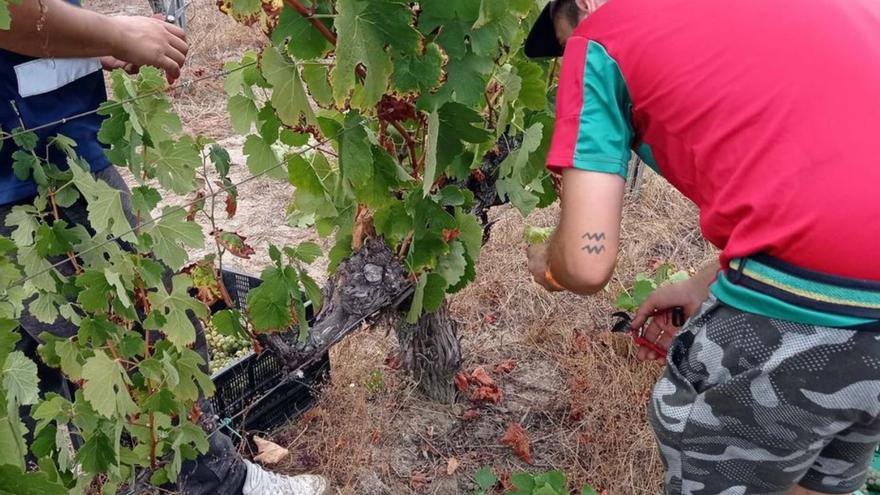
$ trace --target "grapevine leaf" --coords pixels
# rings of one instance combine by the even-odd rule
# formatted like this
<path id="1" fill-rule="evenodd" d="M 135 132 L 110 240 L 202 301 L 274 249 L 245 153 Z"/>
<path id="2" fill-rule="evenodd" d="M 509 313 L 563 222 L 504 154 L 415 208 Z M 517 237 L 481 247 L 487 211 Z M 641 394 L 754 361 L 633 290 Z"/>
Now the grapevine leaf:
<path id="1" fill-rule="evenodd" d="M 517 74 L 521 79 L 522 83 L 517 102 L 526 108 L 538 111 L 546 110 L 548 104 L 546 78 L 542 69 L 537 63 L 516 59 L 514 62 Z"/>
<path id="2" fill-rule="evenodd" d="M 323 294 L 321 288 L 313 278 L 304 270 L 299 270 L 299 278 L 308 298 L 312 305 L 314 313 L 316 314 L 320 311 L 323 301 Z"/>
<path id="3" fill-rule="evenodd" d="M 377 234 L 383 236 L 388 243 L 393 246 L 398 246 L 412 228 L 412 220 L 407 211 L 403 203 L 395 201 L 383 208 L 376 211 L 374 215 L 374 224 Z"/>
<path id="4" fill-rule="evenodd" d="M 105 278 L 110 285 L 115 289 L 115 296 L 124 307 L 128 308 L 132 306 L 132 303 L 128 295 L 128 292 L 121 278 L 120 274 L 114 271 L 109 268 L 105 268 L 104 273 Z"/>
<path id="5" fill-rule="evenodd" d="M 14 330 L 18 327 L 18 323 L 14 320 L 8 319 L 0 319 L 0 363 L 4 363 L 9 353 L 11 353 L 15 348 L 15 344 L 19 341 L 21 337 L 19 333 Z"/>
<path id="6" fill-rule="evenodd" d="M 98 351 L 87 360 L 82 371 L 82 376 L 85 381 L 83 388 L 84 397 L 96 412 L 104 417 L 111 418 L 117 415 L 127 415 L 136 413 L 138 409 L 137 405 L 133 402 L 126 387 L 129 380 L 125 370 L 118 362 L 110 358 L 103 352 Z"/>
<path id="7" fill-rule="evenodd" d="M 138 214 L 142 217 L 146 217 L 158 204 L 161 200 L 161 194 L 155 189 L 145 185 L 132 188 L 130 198 L 132 211 Z"/>
<path id="8" fill-rule="evenodd" d="M 243 148 L 243 153 L 248 157 L 246 163 L 250 172 L 255 175 L 259 175 L 266 174 L 270 177 L 278 179 L 285 179 L 287 178 L 283 167 L 278 166 L 280 161 L 270 143 L 266 142 L 263 138 L 257 135 L 249 135 L 246 139 Z"/>
<path id="9" fill-rule="evenodd" d="M 242 95 L 235 95 L 230 97 L 227 106 L 233 128 L 237 133 L 244 134 L 249 133 L 254 123 L 257 119 L 258 112 L 259 112 L 253 99 L 247 97 Z"/>
<path id="10" fill-rule="evenodd" d="M 449 253 L 439 258 L 436 273 L 442 276 L 447 285 L 453 286 L 457 284 L 465 273 L 467 262 L 465 258 L 466 251 L 464 245 L 460 242 L 456 241 L 451 244 Z"/>
<path id="11" fill-rule="evenodd" d="M 371 162 L 372 154 L 365 129 L 360 124 L 360 117 L 352 112 L 346 118 L 345 126 L 346 130 L 339 136 L 340 155 L 339 159 L 342 175 L 350 181 L 355 188 L 364 187 L 372 177 L 373 167 Z"/>
<path id="12" fill-rule="evenodd" d="M 427 281 L 424 292 L 424 310 L 427 312 L 433 312 L 439 309 L 444 301 L 446 289 L 448 285 L 445 279 L 440 275 L 436 273 L 429 273 L 427 279 Z"/>
<path id="13" fill-rule="evenodd" d="M 24 472 L 20 467 L 8 464 L 0 465 L 0 493 L 14 495 L 66 495 L 69 493 L 67 488 L 59 482 L 49 479 L 48 474 L 42 471 L 30 472 Z M 0 13 L 4 10 L 3 6 L 0 6 Z"/>
<path id="14" fill-rule="evenodd" d="M 394 86 L 402 92 L 426 92 L 432 90 L 438 85 L 441 74 L 442 56 L 439 46 L 435 43 L 430 43 L 425 47 L 423 55 L 417 56 L 401 57 L 395 60 L 394 71 L 392 79 Z"/>
<path id="15" fill-rule="evenodd" d="M 524 240 L 530 245 L 535 245 L 544 243 L 552 236 L 554 229 L 551 227 L 538 227 L 530 225 L 526 225 L 523 232 Z"/>
<path id="16" fill-rule="evenodd" d="M 313 25 L 310 21 L 292 8 L 285 5 L 279 17 L 278 23 L 272 34 L 273 43 L 279 46 L 288 41 L 287 49 L 291 55 L 298 59 L 308 60 L 322 57 L 332 46 L 326 39 Z"/>
<path id="17" fill-rule="evenodd" d="M 342 104 L 355 85 L 356 68 L 360 63 L 366 70 L 366 77 L 364 82 L 363 107 L 370 107 L 377 103 L 386 90 L 388 79 L 392 71 L 390 56 L 386 51 L 386 45 L 391 45 L 400 52 L 406 54 L 413 54 L 417 45 L 417 34 L 411 25 L 412 13 L 407 4 L 392 0 L 339 0 L 336 4 L 338 15 L 336 19 L 336 27 L 338 35 L 338 45 L 336 51 L 336 66 L 331 74 L 334 97 L 338 105 Z"/>
<path id="18" fill-rule="evenodd" d="M 449 287 L 447 287 L 446 292 L 450 294 L 457 293 L 465 287 L 476 278 L 476 269 L 475 262 L 467 252 L 464 256 L 466 264 L 464 273 L 458 283 Z"/>
<path id="19" fill-rule="evenodd" d="M 421 12 L 418 23 L 420 31 L 425 35 L 431 35 L 439 26 L 440 30 L 435 42 L 439 43 L 451 60 L 459 59 L 465 55 L 467 48 L 466 37 L 470 36 L 472 31 L 471 27 L 478 18 L 480 3 L 472 0 L 424 0 L 419 3 L 421 7 Z"/>
<path id="20" fill-rule="evenodd" d="M 161 329 L 171 343 L 180 349 L 195 341 L 195 329 L 192 322 L 186 314 L 190 310 L 196 317 L 203 319 L 207 317 L 208 311 L 205 305 L 189 295 L 188 290 L 192 284 L 189 276 L 180 274 L 173 277 L 171 292 L 167 292 L 164 288 L 150 294 L 150 301 L 155 311 L 159 311 L 166 320 Z"/>
<path id="21" fill-rule="evenodd" d="M 196 168 L 201 165 L 201 154 L 193 139 L 187 135 L 176 141 L 166 141 L 160 142 L 157 148 L 148 148 L 148 161 L 155 164 L 155 176 L 163 187 L 171 190 L 178 194 L 186 194 L 192 189 Z"/>
<path id="22" fill-rule="evenodd" d="M 13 465 L 19 467 L 24 467 L 24 458 L 27 450 L 24 436 L 26 429 L 19 416 L 19 407 L 0 408 L 0 470 L 4 465 Z M 3 397 L 3 393 L 0 391 L 0 403 L 7 402 Z M 5 480 L 0 476 L 0 490 Z"/>
<path id="23" fill-rule="evenodd" d="M 242 322 L 240 310 L 227 309 L 219 311 L 212 316 L 212 324 L 217 333 L 226 336 L 246 336 Z"/>
<path id="24" fill-rule="evenodd" d="M 457 227 L 460 232 L 460 239 L 464 244 L 470 257 L 475 260 L 479 258 L 482 245 L 483 230 L 475 216 L 462 212 L 464 211 L 458 210 L 455 215 L 455 219 L 457 223 Z"/>
<path id="25" fill-rule="evenodd" d="M 34 215 L 38 212 L 31 206 L 13 206 L 11 213 L 8 213 L 5 219 L 5 225 L 8 227 L 17 227 L 11 232 L 11 237 L 15 244 L 22 246 L 31 246 L 34 242 L 34 235 L 39 225 L 39 223 Z"/>
<path id="26" fill-rule="evenodd" d="M 249 16 L 258 12 L 261 7 L 261 0 L 236 0 L 231 2 L 232 12 L 234 16 Z"/>
<path id="27" fill-rule="evenodd" d="M 102 180 L 96 180 L 88 170 L 87 165 L 81 162 L 69 160 L 69 166 L 73 173 L 73 182 L 88 202 L 87 209 L 89 216 L 89 221 L 93 229 L 99 233 L 108 232 L 118 238 L 128 241 L 134 241 L 134 235 L 130 232 L 131 228 L 122 205 L 121 191 L 115 189 Z"/>
<path id="28" fill-rule="evenodd" d="M 78 240 L 72 229 L 67 229 L 67 223 L 63 220 L 55 220 L 51 225 L 44 223 L 38 226 L 35 238 L 35 245 L 38 255 L 45 257 L 56 256 L 72 250 L 74 243 Z"/>
<path id="29" fill-rule="evenodd" d="M 156 392 L 149 396 L 143 403 L 143 407 L 146 411 L 153 412 L 159 412 L 170 415 L 176 412 L 178 404 L 173 393 L 170 390 L 164 389 Z"/>
<path id="30" fill-rule="evenodd" d="M 435 111 L 428 116 L 428 129 L 425 148 L 425 168 L 423 180 L 423 195 L 427 196 L 431 192 L 437 173 L 437 150 L 439 130 L 440 123 L 438 113 Z"/>
<path id="31" fill-rule="evenodd" d="M 255 254 L 255 251 L 253 247 L 246 243 L 246 237 L 234 232 L 229 232 L 218 230 L 213 233 L 218 244 L 228 251 L 230 254 L 243 259 L 250 259 L 251 255 Z"/>
<path id="32" fill-rule="evenodd" d="M 313 242 L 301 242 L 295 249 L 285 248 L 285 252 L 289 257 L 297 259 L 308 264 L 312 263 L 322 255 L 322 250 L 320 246 Z"/>
<path id="33" fill-rule="evenodd" d="M 255 330 L 262 332 L 281 331 L 287 330 L 293 324 L 293 315 L 291 311 L 291 286 L 296 286 L 296 280 L 291 281 L 289 277 L 295 277 L 295 273 L 273 268 L 268 268 L 261 274 L 262 283 L 248 293 L 248 313 Z"/>
<path id="34" fill-rule="evenodd" d="M 12 139 L 16 146 L 26 151 L 33 151 L 36 147 L 39 141 L 39 138 L 35 132 L 31 131 L 26 131 L 23 127 L 18 127 L 12 130 L 13 137 Z"/>
<path id="35" fill-rule="evenodd" d="M 462 141 L 476 144 L 485 142 L 490 138 L 491 134 L 483 128 L 474 126 L 473 123 L 482 123 L 483 119 L 477 112 L 462 104 L 453 102 L 443 105 L 440 109 L 438 114 L 440 122 L 438 141 L 438 163 L 450 163 L 454 157 L 462 153 L 464 149 Z"/>
<path id="36" fill-rule="evenodd" d="M 424 305 L 425 289 L 428 279 L 428 273 L 422 273 L 416 283 L 414 290 L 411 306 L 407 316 L 407 322 L 414 325 L 418 320 L 422 313 Z"/>
<path id="37" fill-rule="evenodd" d="M 596 490 L 591 486 L 589 485 L 585 485 L 582 490 L 581 495 L 598 495 Z"/>
<path id="38" fill-rule="evenodd" d="M 261 65 L 263 75 L 272 86 L 271 101 L 281 121 L 290 126 L 298 125 L 301 117 L 310 123 L 315 123 L 315 117 L 310 105 L 297 65 L 291 61 L 274 46 L 269 46 L 263 53 Z"/>
<path id="39" fill-rule="evenodd" d="M 475 106 L 483 100 L 486 86 L 485 80 L 486 74 L 490 73 L 494 64 L 492 58 L 487 57 L 468 52 L 461 60 L 451 60 L 446 68 L 447 76 L 447 81 L 445 88 L 454 92 L 456 101 L 469 106 Z"/>
<path id="40" fill-rule="evenodd" d="M 519 27 L 521 18 L 528 14 L 533 0 L 481 0 L 480 15 L 473 26 L 474 34 L 471 39 L 476 52 L 482 55 L 491 56 L 496 52 L 500 44 L 507 44 L 513 41 Z"/>
<path id="41" fill-rule="evenodd" d="M 656 289 L 656 285 L 653 280 L 639 280 L 634 283 L 632 291 L 632 297 L 634 302 L 634 306 L 637 307 L 641 306 L 651 293 Z"/>
<path id="42" fill-rule="evenodd" d="M 78 453 L 77 457 L 84 470 L 89 473 L 97 473 L 106 472 L 110 466 L 118 465 L 118 461 L 113 443 L 109 437 L 101 431 L 97 431 L 85 443 Z"/>
<path id="43" fill-rule="evenodd" d="M 229 153 L 221 145 L 214 143 L 209 150 L 209 156 L 217 171 L 221 178 L 225 178 L 228 174 L 230 169 L 231 161 Z"/>
<path id="44" fill-rule="evenodd" d="M 289 155 L 287 159 L 288 167 L 288 177 L 289 181 L 297 190 L 297 192 L 305 192 L 312 195 L 323 197 L 326 191 L 321 181 L 312 165 L 300 154 Z"/>
<path id="45" fill-rule="evenodd" d="M 39 399 L 37 368 L 36 364 L 20 351 L 13 351 L 7 355 L 4 365 L 2 381 L 5 391 L 9 408 L 25 405 L 35 404 Z"/>
<path id="46" fill-rule="evenodd" d="M 371 159 L 364 165 L 372 168 L 371 179 L 360 187 L 356 187 L 356 199 L 370 208 L 379 208 L 391 201 L 393 192 L 399 190 L 400 183 L 398 171 L 398 165 L 395 161 L 383 148 L 373 145 Z"/>
<path id="47" fill-rule="evenodd" d="M 480 489 L 484 490 L 488 490 L 492 488 L 496 485 L 498 481 L 498 477 L 493 473 L 491 467 L 485 466 L 475 473 L 475 480 Z"/>
<path id="48" fill-rule="evenodd" d="M 32 171 L 36 171 L 41 165 L 39 160 L 34 154 L 17 150 L 12 155 L 12 166 L 15 177 L 24 182 L 30 178 Z"/>
<path id="49" fill-rule="evenodd" d="M 318 105 L 328 106 L 333 103 L 332 89 L 329 80 L 329 67 L 318 64 L 304 64 L 301 70 L 303 80 L 307 87 L 309 93 Z"/>
<path id="50" fill-rule="evenodd" d="M 152 238 L 155 255 L 175 271 L 180 269 L 186 262 L 189 257 L 184 247 L 195 248 L 203 247 L 204 241 L 204 235 L 201 228 L 198 224 L 186 220 L 186 211 L 182 209 L 168 206 L 163 209 L 163 216 L 156 222 L 145 227 L 144 231 Z"/>
<path id="51" fill-rule="evenodd" d="M 80 353 L 78 345 L 72 340 L 67 339 L 56 342 L 55 349 L 60 359 L 60 366 L 62 371 L 70 380 L 77 381 L 81 379 L 82 375 L 82 364 L 80 361 Z"/>

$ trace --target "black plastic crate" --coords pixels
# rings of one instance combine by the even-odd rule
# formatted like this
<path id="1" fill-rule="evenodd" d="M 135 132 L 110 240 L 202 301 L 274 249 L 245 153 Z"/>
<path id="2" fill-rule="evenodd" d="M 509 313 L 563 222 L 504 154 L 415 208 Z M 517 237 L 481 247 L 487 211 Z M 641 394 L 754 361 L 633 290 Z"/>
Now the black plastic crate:
<path id="1" fill-rule="evenodd" d="M 251 353 L 211 376 L 216 389 L 211 401 L 216 414 L 232 428 L 241 431 L 258 431 L 267 432 L 297 417 L 312 407 L 316 403 L 318 391 L 329 371 L 329 352 L 325 353 L 320 359 L 297 374 L 285 377 L 281 361 L 271 349 L 264 349 L 260 355 Z M 260 279 L 236 271 L 224 270 L 222 276 L 226 287 L 236 308 L 245 311 L 248 291 L 261 283 Z M 288 334 L 291 342 L 298 337 L 298 330 L 295 326 Z M 307 303 L 306 310 L 309 321 L 314 317 L 312 305 Z"/>

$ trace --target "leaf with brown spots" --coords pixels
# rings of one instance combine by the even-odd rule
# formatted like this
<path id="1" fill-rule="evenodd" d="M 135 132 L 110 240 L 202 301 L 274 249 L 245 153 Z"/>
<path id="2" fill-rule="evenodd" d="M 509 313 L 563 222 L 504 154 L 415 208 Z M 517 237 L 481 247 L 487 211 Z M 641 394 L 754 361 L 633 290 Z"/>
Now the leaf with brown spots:
<path id="1" fill-rule="evenodd" d="M 227 194 L 225 202 L 225 210 L 227 214 L 227 218 L 231 219 L 234 217 L 237 211 L 237 199 L 235 195 L 231 194 Z"/>
<path id="2" fill-rule="evenodd" d="M 509 446 L 520 459 L 529 464 L 532 464 L 532 459 L 530 453 L 530 447 L 527 433 L 519 423 L 514 422 L 509 425 L 504 435 L 500 440 L 501 444 Z"/>
<path id="3" fill-rule="evenodd" d="M 220 230 L 212 232 L 218 243 L 234 256 L 245 259 L 250 259 L 250 255 L 255 254 L 255 249 L 246 243 L 246 237 L 234 232 L 227 232 Z"/>

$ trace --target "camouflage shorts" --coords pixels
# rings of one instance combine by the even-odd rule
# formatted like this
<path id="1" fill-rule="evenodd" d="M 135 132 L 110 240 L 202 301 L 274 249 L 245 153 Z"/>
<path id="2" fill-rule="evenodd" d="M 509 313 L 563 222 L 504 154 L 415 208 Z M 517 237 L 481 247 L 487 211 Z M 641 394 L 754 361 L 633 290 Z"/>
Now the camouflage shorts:
<path id="1" fill-rule="evenodd" d="M 796 485 L 824 493 L 851 493 L 862 485 L 880 435 L 880 333 L 829 328 L 780 321 L 745 313 L 709 299 L 671 344 L 665 373 L 655 386 L 648 415 L 655 432 L 666 469 L 665 485 L 667 494 L 708 495 L 783 494 Z"/>

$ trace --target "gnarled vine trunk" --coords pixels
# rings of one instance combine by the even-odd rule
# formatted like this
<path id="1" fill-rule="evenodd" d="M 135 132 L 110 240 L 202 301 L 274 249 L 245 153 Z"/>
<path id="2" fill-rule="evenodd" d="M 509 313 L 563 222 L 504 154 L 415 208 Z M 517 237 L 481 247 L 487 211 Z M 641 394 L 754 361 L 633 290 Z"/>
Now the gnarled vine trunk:
<path id="1" fill-rule="evenodd" d="M 306 343 L 291 343 L 280 334 L 269 334 L 261 336 L 262 341 L 278 355 L 290 371 L 298 370 L 319 358 L 333 345 L 359 326 L 361 322 L 387 308 L 395 306 L 406 296 L 411 284 L 400 261 L 382 239 L 367 239 L 361 248 L 340 264 L 336 272 L 328 281 L 323 290 L 324 296 L 323 306 L 311 326 L 310 337 Z"/>
<path id="2" fill-rule="evenodd" d="M 451 317 L 446 301 L 438 311 L 423 315 L 416 324 L 409 324 L 401 314 L 397 326 L 397 333 L 400 349 L 400 357 L 403 368 L 411 372 L 421 391 L 431 399 L 443 403 L 452 403 L 455 398 L 453 379 L 460 367 L 462 359 L 460 344 L 458 337 L 458 322 Z"/>

